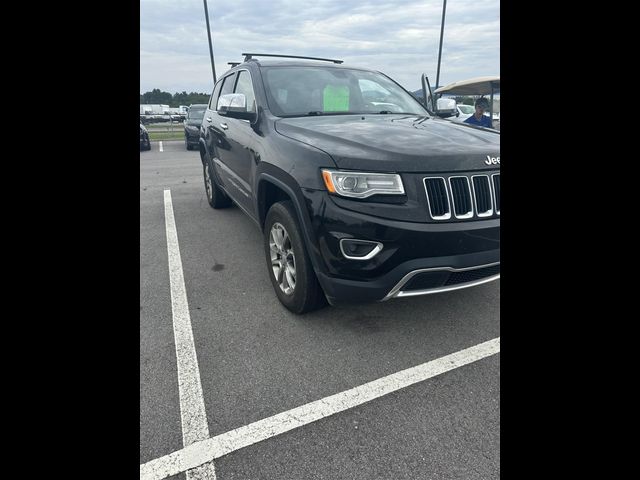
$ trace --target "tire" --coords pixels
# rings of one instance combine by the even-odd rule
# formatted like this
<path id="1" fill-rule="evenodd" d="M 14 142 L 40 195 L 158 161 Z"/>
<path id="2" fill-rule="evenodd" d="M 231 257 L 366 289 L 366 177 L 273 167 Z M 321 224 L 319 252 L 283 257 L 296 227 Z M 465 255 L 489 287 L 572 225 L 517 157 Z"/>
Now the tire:
<path id="1" fill-rule="evenodd" d="M 185 137 L 185 146 L 187 150 L 192 150 L 192 149 L 191 145 L 188 142 L 188 140 L 186 136 Z"/>
<path id="2" fill-rule="evenodd" d="M 146 140 L 146 144 L 143 149 L 144 150 L 151 150 L 151 147 L 149 138 L 147 135 Z"/>
<path id="3" fill-rule="evenodd" d="M 215 176 L 211 160 L 206 160 L 203 164 L 203 174 L 207 199 L 210 206 L 215 209 L 225 208 L 231 206 L 231 200 L 218 185 Z"/>
<path id="4" fill-rule="evenodd" d="M 305 246 L 295 210 L 291 201 L 284 201 L 273 204 L 266 216 L 264 232 L 264 247 L 269 276 L 275 292 L 281 303 L 288 309 L 294 313 L 301 314 L 315 310 L 326 305 L 326 298 L 322 289 L 318 282 Z"/>

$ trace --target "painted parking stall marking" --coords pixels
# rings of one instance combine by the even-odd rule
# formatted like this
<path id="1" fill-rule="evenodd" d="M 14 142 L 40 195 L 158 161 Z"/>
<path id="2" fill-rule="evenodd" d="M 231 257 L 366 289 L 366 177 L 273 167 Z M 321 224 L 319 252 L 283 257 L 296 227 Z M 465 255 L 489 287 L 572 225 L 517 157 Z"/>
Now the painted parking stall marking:
<path id="1" fill-rule="evenodd" d="M 198 364 L 194 342 L 177 234 L 170 190 L 164 190 L 164 201 L 170 284 L 172 311 L 176 353 L 180 406 L 183 440 L 183 445 L 187 447 L 197 442 L 210 439 Z M 213 463 L 205 464 L 201 462 L 188 468 L 201 467 L 191 471 L 187 471 L 187 480 L 216 480 Z M 162 141 L 159 147 L 162 151 Z"/>
<path id="2" fill-rule="evenodd" d="M 163 149 L 163 142 L 161 141 L 159 141 L 159 151 L 161 152 L 165 151 Z"/>
<path id="3" fill-rule="evenodd" d="M 468 348 L 381 378 L 354 388 L 324 398 L 230 431 L 214 437 L 193 443 L 180 450 L 146 463 L 140 466 L 140 480 L 160 480 L 194 468 L 235 451 L 335 414 L 358 406 L 373 400 L 444 373 L 493 355 L 500 353 L 500 337 L 493 339 Z"/>

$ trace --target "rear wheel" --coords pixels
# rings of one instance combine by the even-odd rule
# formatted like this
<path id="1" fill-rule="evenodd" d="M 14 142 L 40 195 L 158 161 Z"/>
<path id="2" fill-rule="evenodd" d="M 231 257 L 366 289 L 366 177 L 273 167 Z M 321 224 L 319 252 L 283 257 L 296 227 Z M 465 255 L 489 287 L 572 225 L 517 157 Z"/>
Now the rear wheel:
<path id="1" fill-rule="evenodd" d="M 227 207 L 231 205 L 231 200 L 217 184 L 213 170 L 212 163 L 210 160 L 206 160 L 203 165 L 203 173 L 206 193 L 208 202 L 213 209 L 218 209 Z"/>
<path id="2" fill-rule="evenodd" d="M 264 231 L 264 246 L 269 275 L 275 292 L 282 304 L 291 311 L 298 314 L 305 313 L 323 307 L 326 303 L 326 299 L 317 279 L 305 247 L 295 211 L 291 201 L 282 201 L 274 204 L 267 214 Z"/>

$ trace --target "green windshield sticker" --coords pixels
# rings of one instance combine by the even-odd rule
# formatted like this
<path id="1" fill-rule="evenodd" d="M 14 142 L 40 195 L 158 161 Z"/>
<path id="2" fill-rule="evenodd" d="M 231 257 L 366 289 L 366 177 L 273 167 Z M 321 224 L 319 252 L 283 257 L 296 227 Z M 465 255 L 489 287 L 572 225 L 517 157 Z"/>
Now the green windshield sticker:
<path id="1" fill-rule="evenodd" d="M 332 111 L 349 111 L 349 88 L 346 86 L 341 86 L 327 85 L 323 92 L 323 111 L 327 112 Z"/>

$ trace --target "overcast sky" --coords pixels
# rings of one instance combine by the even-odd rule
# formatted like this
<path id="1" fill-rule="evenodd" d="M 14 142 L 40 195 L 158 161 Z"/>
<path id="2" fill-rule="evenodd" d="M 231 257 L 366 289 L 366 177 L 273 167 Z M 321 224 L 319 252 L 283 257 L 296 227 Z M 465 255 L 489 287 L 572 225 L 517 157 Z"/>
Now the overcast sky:
<path id="1" fill-rule="evenodd" d="M 227 70 L 229 61 L 241 61 L 241 52 L 278 53 L 343 59 L 346 65 L 358 66 L 382 71 L 412 91 L 420 88 L 420 74 L 426 72 L 434 86 L 436 75 L 442 6 L 443 0 L 224 0 L 208 0 L 216 71 L 218 77 Z M 140 0 L 140 94 L 156 88 L 172 93 L 186 91 L 211 92 L 213 84 L 203 4 L 202 0 Z M 500 27 L 499 0 L 448 0 L 447 4 L 440 78 L 441 85 L 476 76 L 500 74 Z"/>

